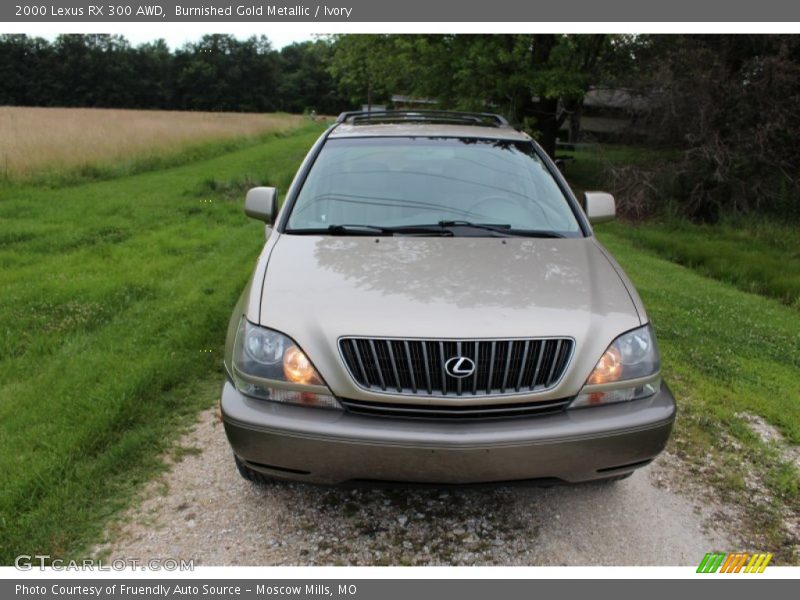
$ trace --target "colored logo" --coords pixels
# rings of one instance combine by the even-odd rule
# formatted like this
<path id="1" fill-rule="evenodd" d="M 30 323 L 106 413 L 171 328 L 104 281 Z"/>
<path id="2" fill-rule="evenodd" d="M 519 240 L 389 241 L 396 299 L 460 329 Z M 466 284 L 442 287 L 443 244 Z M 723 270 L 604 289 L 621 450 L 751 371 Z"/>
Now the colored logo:
<path id="1" fill-rule="evenodd" d="M 753 554 L 745 553 L 707 553 L 697 568 L 697 573 L 763 573 L 773 556 L 773 553 L 757 553 Z"/>

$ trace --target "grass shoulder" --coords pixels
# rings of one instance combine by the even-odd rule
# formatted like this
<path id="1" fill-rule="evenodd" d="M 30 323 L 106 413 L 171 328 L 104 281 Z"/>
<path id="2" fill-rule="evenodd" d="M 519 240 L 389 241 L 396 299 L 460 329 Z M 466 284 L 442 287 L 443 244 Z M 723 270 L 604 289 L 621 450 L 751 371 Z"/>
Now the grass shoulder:
<path id="1" fill-rule="evenodd" d="M 689 476 L 712 485 L 721 498 L 742 508 L 753 539 L 779 551 L 780 560 L 787 564 L 797 560 L 797 533 L 790 524 L 800 517 L 800 465 L 797 460 L 800 429 L 800 322 L 794 309 L 774 300 L 742 291 L 643 249 L 629 238 L 624 225 L 598 226 L 598 237 L 613 253 L 636 285 L 643 299 L 656 332 L 662 352 L 662 368 L 679 404 L 679 416 L 669 448 L 688 465 Z M 770 439 L 760 435 L 752 423 L 761 423 L 777 432 Z"/>
<path id="2" fill-rule="evenodd" d="M 800 238 L 797 234 L 797 226 L 763 218 L 726 220 L 714 225 L 695 224 L 684 220 L 653 220 L 640 223 L 616 223 L 609 228 L 617 235 L 625 237 L 641 248 L 654 252 L 667 259 L 693 269 L 704 275 L 729 283 L 744 291 L 771 297 L 800 310 Z"/>
<path id="3" fill-rule="evenodd" d="M 798 224 L 783 222 L 774 217 L 760 215 L 738 216 L 724 215 L 715 224 L 699 224 L 680 217 L 670 196 L 675 193 L 671 163 L 680 156 L 680 150 L 608 145 L 583 145 L 568 153 L 575 159 L 566 166 L 566 174 L 573 189 L 579 196 L 586 190 L 603 190 L 613 192 L 625 221 L 610 225 L 606 229 L 630 240 L 640 248 L 657 253 L 664 258 L 693 269 L 706 276 L 732 284 L 742 290 L 774 298 L 785 304 L 800 308 L 800 238 L 797 234 Z M 653 197 L 659 197 L 658 207 L 653 207 Z"/>
<path id="4" fill-rule="evenodd" d="M 224 333 L 230 309 L 246 280 L 263 242 L 263 227 L 242 215 L 242 198 L 233 199 L 204 183 L 212 176 L 223 188 L 245 181 L 285 188 L 320 130 L 319 126 L 280 137 L 273 137 L 214 157 L 133 175 L 54 188 L 28 184 L 0 190 L 0 219 L 3 238 L 0 244 L 0 283 L 4 296 L 0 308 L 0 468 L 5 482 L 0 490 L 0 564 L 11 564 L 18 553 L 76 557 L 100 535 L 109 516 L 129 502 L 138 485 L 159 470 L 158 458 L 200 410 L 212 404 L 224 377 L 220 369 Z"/>

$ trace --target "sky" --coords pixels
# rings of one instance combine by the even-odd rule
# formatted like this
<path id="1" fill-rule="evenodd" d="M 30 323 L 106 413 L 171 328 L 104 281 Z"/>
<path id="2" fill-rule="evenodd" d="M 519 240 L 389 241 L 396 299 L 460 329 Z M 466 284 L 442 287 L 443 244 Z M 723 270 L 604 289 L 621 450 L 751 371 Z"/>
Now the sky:
<path id="1" fill-rule="evenodd" d="M 229 33 L 240 39 L 245 39 L 254 35 L 266 35 L 270 40 L 274 48 L 279 49 L 291 43 L 313 39 L 313 33 L 295 28 L 277 27 L 269 23 L 259 28 L 259 24 L 247 23 L 238 24 L 234 23 L 215 25 L 207 23 L 173 23 L 168 27 L 143 28 L 122 24 L 115 24 L 106 28 L 102 33 L 114 33 L 123 35 L 134 46 L 160 38 L 164 38 L 171 49 L 179 48 L 188 41 L 195 41 L 207 33 Z M 63 23 L 37 23 L 35 27 L 30 28 L 29 34 L 52 40 L 59 34 L 73 32 Z M 87 24 L 78 24 L 77 32 L 87 32 Z M 99 33 L 102 31 L 98 30 L 91 32 Z"/>

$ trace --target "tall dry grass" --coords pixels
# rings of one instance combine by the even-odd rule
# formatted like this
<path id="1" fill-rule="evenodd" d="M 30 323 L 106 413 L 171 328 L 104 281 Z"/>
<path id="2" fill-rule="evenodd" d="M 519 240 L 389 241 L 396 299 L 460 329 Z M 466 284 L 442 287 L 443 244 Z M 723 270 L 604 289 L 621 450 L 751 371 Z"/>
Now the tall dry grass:
<path id="1" fill-rule="evenodd" d="M 297 127 L 303 122 L 303 116 L 283 114 L 226 113 L 105 109 L 11 107 L 0 107 L 0 179 L 27 179 L 40 173 L 67 171 L 83 167 L 101 167 L 128 160 L 135 160 L 180 151 L 193 145 L 234 138 L 250 137 Z"/>

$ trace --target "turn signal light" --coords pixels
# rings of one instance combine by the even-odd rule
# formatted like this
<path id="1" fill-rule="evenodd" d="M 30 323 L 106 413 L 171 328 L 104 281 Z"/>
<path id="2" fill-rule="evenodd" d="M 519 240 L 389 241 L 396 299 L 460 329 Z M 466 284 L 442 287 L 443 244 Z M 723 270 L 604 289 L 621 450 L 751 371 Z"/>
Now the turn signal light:
<path id="1" fill-rule="evenodd" d="M 320 380 L 315 369 L 305 354 L 296 346 L 292 346 L 285 350 L 283 361 L 283 371 L 288 381 L 301 384 L 319 384 Z"/>
<path id="2" fill-rule="evenodd" d="M 615 347 L 611 345 L 602 356 L 587 381 L 587 385 L 602 384 L 616 381 L 621 378 L 622 370 L 622 365 L 620 351 Z"/>

